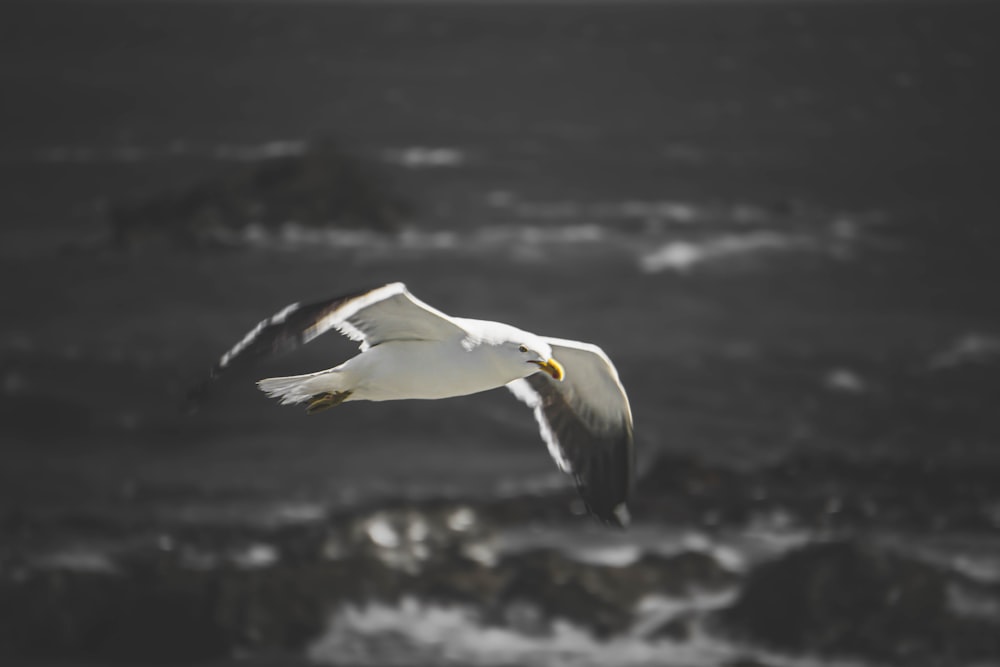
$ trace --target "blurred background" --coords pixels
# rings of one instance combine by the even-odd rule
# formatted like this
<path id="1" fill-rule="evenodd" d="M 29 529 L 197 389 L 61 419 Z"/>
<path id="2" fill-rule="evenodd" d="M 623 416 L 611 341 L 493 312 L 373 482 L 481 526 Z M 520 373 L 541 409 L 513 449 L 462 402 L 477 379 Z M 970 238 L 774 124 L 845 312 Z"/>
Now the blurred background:
<path id="1" fill-rule="evenodd" d="M 636 666 L 1000 665 L 1000 330 L 997 198 L 1000 55 L 997 5 L 971 2 L 754 1 L 614 2 L 45 1 L 0 5 L 0 656 L 5 664 L 632 665 Z M 218 383 L 197 415 L 182 410 L 187 390 L 255 323 L 289 303 L 333 296 L 397 280 L 447 314 L 505 321 L 537 333 L 598 343 L 615 360 L 634 407 L 639 471 L 631 528 L 611 531 L 590 519 L 548 456 L 530 413 L 504 390 L 447 401 L 350 404 L 314 417 L 265 399 L 253 380 L 334 366 L 356 350 L 334 336 Z"/>

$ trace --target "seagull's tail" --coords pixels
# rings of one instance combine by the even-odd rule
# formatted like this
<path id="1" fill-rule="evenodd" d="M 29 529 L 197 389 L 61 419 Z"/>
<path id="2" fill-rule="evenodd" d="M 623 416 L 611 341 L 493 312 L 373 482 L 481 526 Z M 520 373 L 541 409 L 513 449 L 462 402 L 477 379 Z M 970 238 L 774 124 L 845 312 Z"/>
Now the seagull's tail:
<path id="1" fill-rule="evenodd" d="M 290 404 L 306 402 L 318 394 L 342 390 L 337 381 L 338 372 L 333 369 L 304 375 L 279 377 L 263 379 L 257 382 L 258 387 L 270 397 L 279 399 L 281 404 Z"/>

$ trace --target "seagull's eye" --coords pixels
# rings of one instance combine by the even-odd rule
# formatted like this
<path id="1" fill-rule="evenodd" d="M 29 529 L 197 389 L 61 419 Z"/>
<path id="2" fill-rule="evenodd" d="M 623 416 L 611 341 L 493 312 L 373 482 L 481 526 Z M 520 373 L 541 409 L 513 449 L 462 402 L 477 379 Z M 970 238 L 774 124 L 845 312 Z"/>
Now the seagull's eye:
<path id="1" fill-rule="evenodd" d="M 529 350 L 528 349 L 525 345 L 520 345 L 519 347 L 519 351 L 523 353 L 525 353 Z"/>

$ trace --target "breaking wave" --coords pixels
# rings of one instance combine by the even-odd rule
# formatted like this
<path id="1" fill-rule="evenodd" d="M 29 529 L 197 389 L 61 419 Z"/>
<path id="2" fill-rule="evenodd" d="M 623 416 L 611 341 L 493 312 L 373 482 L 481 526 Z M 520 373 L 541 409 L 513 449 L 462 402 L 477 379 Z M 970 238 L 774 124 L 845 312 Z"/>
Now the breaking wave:
<path id="1" fill-rule="evenodd" d="M 954 340 L 946 347 L 933 356 L 928 363 L 928 369 L 935 370 L 953 368 L 965 365 L 974 365 L 987 363 L 995 360 L 1000 359 L 1000 336 L 992 335 L 979 332 L 971 332 Z"/>
<path id="2" fill-rule="evenodd" d="M 601 642 L 584 628 L 562 620 L 556 620 L 548 627 L 535 627 L 537 620 L 529 609 L 510 610 L 509 615 L 520 616 L 516 627 L 501 627 L 487 623 L 472 607 L 430 605 L 408 596 L 395 605 L 374 603 L 363 606 L 346 606 L 336 611 L 329 620 L 327 632 L 309 647 L 308 654 L 312 660 L 325 664 L 388 665 L 438 664 L 445 665 L 629 665 L 664 665 L 664 656 L 673 656 L 679 665 L 716 665 L 738 654 L 732 648 L 707 638 L 681 643 L 637 637 L 619 637 Z"/>
<path id="3" fill-rule="evenodd" d="M 235 161 L 256 161 L 275 158 L 303 155 L 310 145 L 304 140 L 284 139 L 252 144 L 234 144 L 200 145 L 178 140 L 165 145 L 156 146 L 125 145 L 106 147 L 73 145 L 49 147 L 35 151 L 32 156 L 34 161 L 43 163 L 82 164 L 115 163 L 132 163 L 181 158 L 196 158 Z"/>
<path id="4" fill-rule="evenodd" d="M 686 613 L 720 608 L 732 600 L 730 594 L 701 594 L 686 598 L 648 597 L 640 602 L 636 621 L 628 634 L 602 639 L 582 627 L 561 619 L 544 624 L 532 608 L 509 607 L 501 625 L 483 617 L 475 608 L 456 605 L 437 605 L 406 596 L 396 604 L 376 603 L 343 606 L 331 613 L 325 633 L 308 647 L 307 656 L 318 664 L 371 666 L 382 665 L 470 665 L 544 667 L 572 666 L 578 667 L 615 665 L 621 667 L 714 667 L 736 661 L 759 660 L 780 667 L 856 667 L 864 662 L 782 655 L 717 638 L 696 627 L 686 639 L 649 636 L 649 629 Z"/>
<path id="5" fill-rule="evenodd" d="M 670 272 L 682 274 L 707 267 L 732 265 L 734 261 L 761 256 L 804 254 L 841 259 L 851 258 L 862 242 L 856 238 L 846 239 L 825 226 L 796 232 L 780 229 L 753 229 L 716 231 L 700 229 L 693 233 L 655 225 L 637 229 L 619 220 L 587 221 L 563 224 L 558 222 L 526 221 L 522 218 L 499 224 L 491 224 L 467 230 L 407 228 L 395 233 L 333 227 L 315 227 L 289 222 L 274 227 L 253 223 L 240 230 L 219 232 L 216 240 L 229 245 L 288 251 L 315 248 L 355 252 L 370 256 L 423 255 L 438 253 L 486 254 L 505 256 L 514 261 L 541 262 L 560 257 L 598 255 L 604 258 L 633 262 L 641 272 L 651 274 Z"/>
<path id="6" fill-rule="evenodd" d="M 36 163 L 63 164 L 139 163 L 174 159 L 191 158 L 239 162 L 252 162 L 278 158 L 302 156 L 313 147 L 313 143 L 300 139 L 277 139 L 258 143 L 237 143 L 203 144 L 179 140 L 160 145 L 136 145 L 132 144 L 107 146 L 70 145 L 45 147 L 31 153 L 28 159 Z M 453 167 L 461 166 L 468 161 L 467 151 L 459 147 L 439 146 L 405 146 L 372 150 L 373 157 L 387 163 L 411 169 Z M 7 159 L 18 157 L 7 155 Z"/>
<path id="7" fill-rule="evenodd" d="M 669 270 L 686 273 L 698 265 L 730 258 L 764 252 L 817 249 L 817 239 L 802 235 L 783 234 L 772 231 L 760 231 L 741 235 L 722 235 L 698 241 L 670 241 L 657 250 L 640 258 L 639 263 L 641 269 L 647 273 L 656 273 Z"/>
<path id="8" fill-rule="evenodd" d="M 463 165 L 468 159 L 465 151 L 461 149 L 452 147 L 436 147 L 414 146 L 412 147 L 386 149 L 380 152 L 380 157 L 386 162 L 411 169 L 455 167 Z"/>

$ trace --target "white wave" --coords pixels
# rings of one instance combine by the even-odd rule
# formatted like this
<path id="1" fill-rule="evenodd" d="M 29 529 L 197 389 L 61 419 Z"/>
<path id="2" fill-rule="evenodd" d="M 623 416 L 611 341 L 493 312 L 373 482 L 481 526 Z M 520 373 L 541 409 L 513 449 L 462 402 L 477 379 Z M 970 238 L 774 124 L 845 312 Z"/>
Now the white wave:
<path id="1" fill-rule="evenodd" d="M 948 562 L 955 571 L 963 574 L 974 580 L 990 583 L 1000 583 L 1000 558 L 995 555 L 965 553 L 952 555 Z"/>
<path id="2" fill-rule="evenodd" d="M 303 155 L 308 149 L 308 143 L 301 140 L 277 140 L 254 145 L 222 145 L 215 147 L 212 151 L 212 157 L 223 160 L 246 161 L 256 161 L 281 157 L 290 157 Z"/>
<path id="3" fill-rule="evenodd" d="M 467 153 L 461 149 L 453 147 L 435 147 L 413 146 L 411 147 L 386 149 L 381 152 L 381 156 L 384 161 L 411 169 L 426 168 L 442 168 L 457 167 L 467 163 Z"/>
<path id="4" fill-rule="evenodd" d="M 286 248 L 307 247 L 325 247 L 351 249 L 381 247 L 392 240 L 387 235 L 369 230 L 348 229 L 333 227 L 319 227 L 305 226 L 293 221 L 288 222 L 273 230 L 260 224 L 252 223 L 239 232 L 230 232 L 226 230 L 219 230 L 216 234 L 221 241 L 236 244 L 244 244 L 261 248 L 272 247 Z"/>
<path id="5" fill-rule="evenodd" d="M 450 530 L 460 533 L 467 532 L 477 524 L 478 520 L 475 512 L 472 508 L 465 506 L 459 506 L 447 515 L 446 520 L 446 524 Z"/>
<path id="6" fill-rule="evenodd" d="M 768 251 L 811 248 L 816 246 L 816 241 L 801 235 L 791 235 L 770 231 L 758 231 L 745 234 L 719 236 L 699 241 L 671 241 L 656 251 L 640 258 L 639 263 L 641 270 L 647 273 L 655 273 L 671 270 L 683 273 L 689 271 L 697 265 L 729 258 Z"/>
<path id="7" fill-rule="evenodd" d="M 681 643 L 664 640 L 652 641 L 630 636 L 598 641 L 586 629 L 562 620 L 555 620 L 545 633 L 526 633 L 510 628 L 484 624 L 476 611 L 468 607 L 424 604 L 413 598 L 405 598 L 397 605 L 374 603 L 362 607 L 346 606 L 336 611 L 329 621 L 327 632 L 307 649 L 307 655 L 313 661 L 330 664 L 377 665 L 487 665 L 558 666 L 617 665 L 621 667 L 647 665 L 716 665 L 740 655 L 735 648 L 707 637 Z M 672 662 L 663 662 L 667 655 Z"/>
<path id="8" fill-rule="evenodd" d="M 148 148 L 133 146 L 122 146 L 106 148 L 100 148 L 80 146 L 63 146 L 47 148 L 37 151 L 34 156 L 36 161 L 50 163 L 68 163 L 85 164 L 105 162 L 122 163 L 138 162 L 155 156 L 156 152 Z"/>
<path id="9" fill-rule="evenodd" d="M 579 224 L 577 225 L 545 226 L 530 225 L 487 228 L 473 238 L 473 244 L 496 245 L 504 243 L 536 246 L 541 245 L 554 245 L 600 243 L 608 238 L 608 230 L 598 224 Z"/>
<path id="10" fill-rule="evenodd" d="M 614 205 L 606 209 L 609 214 L 615 214 L 628 218 L 656 219 L 685 224 L 696 223 L 702 217 L 699 207 L 689 203 L 666 201 L 655 201 L 651 202 L 639 201 L 627 201 Z"/>
<path id="11" fill-rule="evenodd" d="M 585 563 L 620 567 L 632 564 L 644 554 L 654 554 L 667 557 L 688 553 L 700 553 L 710 556 L 723 567 L 733 572 L 745 572 L 760 562 L 772 559 L 811 540 L 814 534 L 805 530 L 773 525 L 762 519 L 754 523 L 745 531 L 720 531 L 711 533 L 682 528 L 675 528 L 651 524 L 633 524 L 627 532 L 610 534 L 596 526 L 588 529 L 576 525 L 564 527 L 550 525 L 543 532 L 532 528 L 507 528 L 499 531 L 493 536 L 497 555 L 513 554 L 536 548 L 558 549 L 567 557 Z"/>
<path id="12" fill-rule="evenodd" d="M 459 250 L 466 252 L 489 251 L 508 249 L 519 253 L 527 248 L 548 248 L 587 245 L 598 245 L 614 237 L 614 233 L 599 225 L 591 224 L 551 226 L 529 225 L 506 225 L 488 226 L 469 232 L 449 230 L 423 230 L 408 228 L 396 233 L 384 233 L 371 230 L 305 226 L 295 222 L 287 222 L 272 230 L 262 225 L 254 223 L 235 233 L 224 229 L 215 233 L 218 240 L 227 243 L 265 248 L 294 249 L 310 247 L 324 247 L 334 249 L 416 252 L 448 251 Z"/>
<path id="13" fill-rule="evenodd" d="M 65 549 L 41 554 L 31 564 L 38 569 L 43 569 L 104 574 L 117 574 L 120 570 L 107 551 L 95 547 L 79 546 L 74 546 Z"/>
<path id="14" fill-rule="evenodd" d="M 994 622 L 1000 620 L 1000 596 L 993 594 L 986 590 L 951 583 L 946 590 L 947 598 L 947 603 L 950 610 L 957 615 L 972 618 L 976 618 Z"/>
<path id="15" fill-rule="evenodd" d="M 823 383 L 824 387 L 831 391 L 849 394 L 863 394 L 869 390 L 868 382 L 862 376 L 855 371 L 845 368 L 835 368 L 829 370 L 823 378 Z"/>
<path id="16" fill-rule="evenodd" d="M 724 608 L 735 600 L 737 592 L 734 588 L 721 591 L 697 592 L 684 597 L 674 597 L 656 594 L 647 595 L 640 600 L 635 608 L 636 618 L 628 634 L 635 637 L 650 637 L 667 622 L 693 612 L 703 613 Z"/>
<path id="17" fill-rule="evenodd" d="M 241 550 L 230 553 L 230 559 L 237 568 L 247 570 L 263 569 L 271 566 L 278 562 L 280 557 L 278 550 L 272 545 L 264 543 L 254 543 Z"/>
<path id="18" fill-rule="evenodd" d="M 1000 582 L 1000 538 L 984 535 L 941 535 L 925 536 L 909 534 L 883 534 L 873 539 L 876 544 L 895 551 L 906 557 L 915 559 L 946 570 L 951 570 L 982 584 L 994 585 Z"/>
<path id="19" fill-rule="evenodd" d="M 521 629 L 487 624 L 476 610 L 468 606 L 429 604 L 407 596 L 396 604 L 372 603 L 362 606 L 346 605 L 335 610 L 328 620 L 326 632 L 307 648 L 308 659 L 320 664 L 369 666 L 464 665 L 540 667 L 607 667 L 715 667 L 742 659 L 756 660 L 779 667 L 857 667 L 871 663 L 780 654 L 743 645 L 709 635 L 695 623 L 690 639 L 649 638 L 659 623 L 685 611 L 714 608 L 726 602 L 726 598 L 719 596 L 686 602 L 655 598 L 644 599 L 637 610 L 638 619 L 630 633 L 598 640 L 584 627 L 559 619 L 540 625 L 534 617 Z"/>
<path id="20" fill-rule="evenodd" d="M 33 153 L 33 160 L 44 163 L 67 164 L 132 163 L 147 161 L 193 157 L 232 161 L 256 161 L 280 157 L 303 155 L 309 147 L 308 141 L 293 139 L 282 139 L 250 144 L 232 144 L 200 145 L 180 140 L 176 140 L 164 145 L 145 145 L 88 146 L 74 145 L 45 147 Z"/>
<path id="21" fill-rule="evenodd" d="M 86 164 L 95 163 L 128 163 L 175 158 L 207 158 L 225 161 L 257 161 L 275 158 L 304 155 L 310 149 L 310 142 L 302 139 L 278 139 L 255 143 L 197 143 L 178 139 L 165 144 L 155 145 L 123 144 L 107 146 L 70 145 L 45 147 L 33 152 L 33 161 L 48 163 Z M 388 148 L 375 152 L 378 157 L 388 163 L 411 169 L 457 167 L 468 162 L 468 151 L 454 147 L 435 147 L 413 146 L 398 148 Z"/>
<path id="22" fill-rule="evenodd" d="M 472 507 L 460 502 L 449 508 L 430 510 L 415 508 L 386 508 L 361 515 L 352 520 L 344 540 L 331 545 L 334 557 L 354 552 L 362 552 L 370 555 L 389 567 L 416 574 L 433 556 L 456 548 L 475 560 L 488 564 L 496 563 L 497 557 L 492 542 L 492 532 L 489 526 L 485 525 Z"/>
<path id="23" fill-rule="evenodd" d="M 235 501 L 226 502 L 218 501 L 194 501 L 186 503 L 172 503 L 156 508 L 157 518 L 167 521 L 190 525 L 221 524 L 273 528 L 322 522 L 329 514 L 330 509 L 326 504 L 305 502 Z"/>
<path id="24" fill-rule="evenodd" d="M 487 196 L 487 203 L 497 208 L 507 208 L 520 219 L 550 221 L 567 219 L 613 221 L 620 220 L 672 224 L 683 226 L 698 224 L 734 225 L 763 224 L 780 216 L 760 207 L 744 203 L 731 204 L 700 203 L 668 200 L 630 200 L 595 202 L 583 202 L 572 200 L 538 201 L 525 200 L 508 191 L 494 191 Z"/>
<path id="25" fill-rule="evenodd" d="M 264 509 L 261 513 L 260 520 L 264 525 L 273 526 L 296 525 L 322 522 L 328 515 L 328 508 L 322 504 L 307 502 L 280 502 L 272 506 Z"/>
<path id="26" fill-rule="evenodd" d="M 409 249 L 445 250 L 456 248 L 460 242 L 460 237 L 455 231 L 443 230 L 422 232 L 414 229 L 409 229 L 401 232 L 397 237 L 398 243 L 403 247 Z"/>
<path id="27" fill-rule="evenodd" d="M 984 363 L 1000 358 L 1000 337 L 974 332 L 957 338 L 944 349 L 932 357 L 928 365 L 930 369 L 935 370 L 955 367 L 968 364 Z"/>

